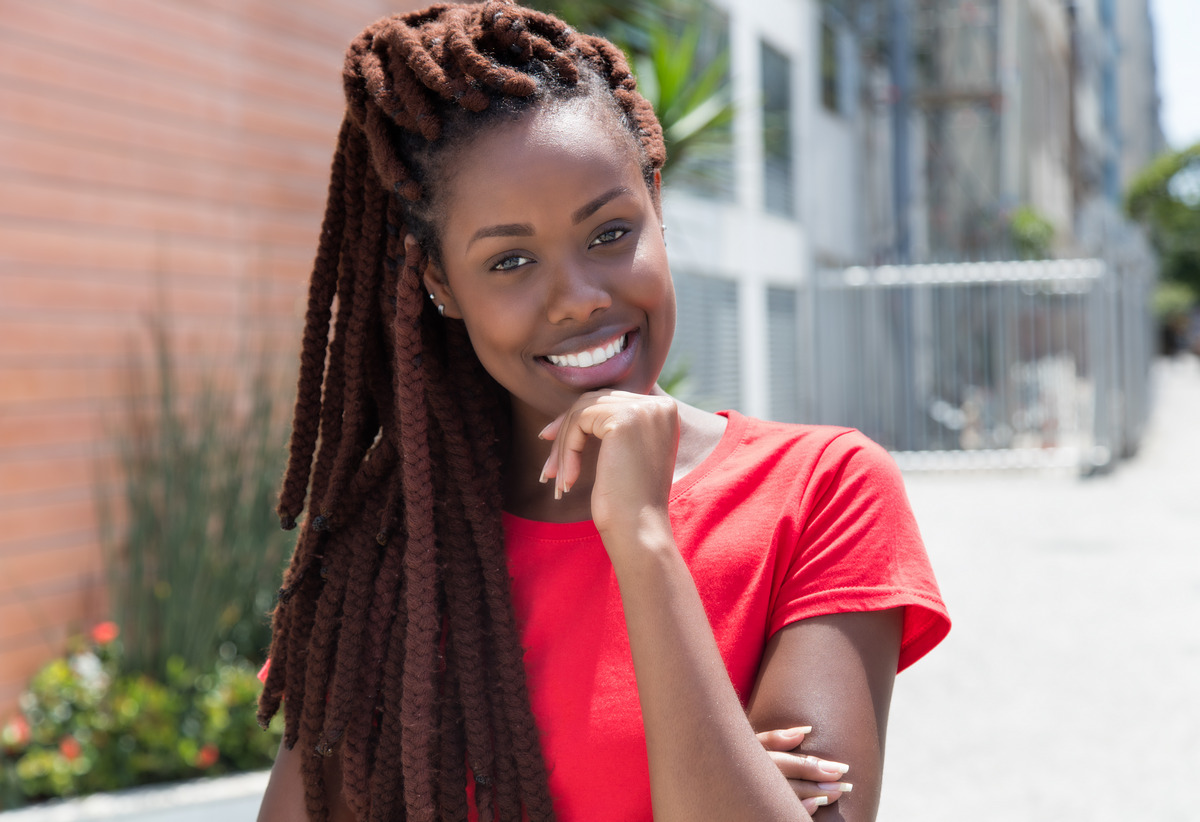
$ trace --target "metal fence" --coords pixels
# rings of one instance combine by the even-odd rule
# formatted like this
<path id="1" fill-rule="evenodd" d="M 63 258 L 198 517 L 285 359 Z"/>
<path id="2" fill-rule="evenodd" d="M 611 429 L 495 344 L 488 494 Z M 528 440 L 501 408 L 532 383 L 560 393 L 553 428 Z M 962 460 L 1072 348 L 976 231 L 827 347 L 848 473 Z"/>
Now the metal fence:
<path id="1" fill-rule="evenodd" d="M 1147 308 L 1150 279 L 1141 265 L 1084 260 L 859 267 L 822 273 L 811 288 L 811 410 L 816 421 L 857 427 L 890 450 L 903 468 L 1014 467 L 1077 467 L 1089 473 L 1135 451 L 1148 415 L 1148 372 L 1153 350 L 1152 328 Z"/>

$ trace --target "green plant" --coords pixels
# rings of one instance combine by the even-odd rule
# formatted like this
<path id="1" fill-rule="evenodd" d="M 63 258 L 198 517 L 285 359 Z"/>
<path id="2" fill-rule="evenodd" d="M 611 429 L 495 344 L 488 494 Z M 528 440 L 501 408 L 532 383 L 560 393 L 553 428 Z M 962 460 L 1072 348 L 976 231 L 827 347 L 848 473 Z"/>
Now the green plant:
<path id="1" fill-rule="evenodd" d="M 134 364 L 135 383 L 114 433 L 120 474 L 119 494 L 111 494 L 103 483 L 98 501 L 114 619 L 124 632 L 123 672 L 148 674 L 160 682 L 169 682 L 171 660 L 178 657 L 188 669 L 210 669 L 218 660 L 221 647 L 232 644 L 233 655 L 260 661 L 270 636 L 266 618 L 284 559 L 290 554 L 294 536 L 279 529 L 273 510 L 277 484 L 283 465 L 286 434 L 270 379 L 249 379 L 240 409 L 230 392 L 221 392 L 207 379 L 185 397 L 166 333 L 161 326 L 153 328 L 154 367 Z"/>
<path id="2" fill-rule="evenodd" d="M 680 29 L 663 19 L 649 18 L 642 28 L 645 48 L 637 50 L 627 46 L 626 51 L 632 53 L 633 67 L 642 93 L 653 106 L 663 128 L 669 159 L 662 173 L 669 179 L 678 170 L 695 167 L 690 161 L 729 146 L 735 109 L 729 89 L 729 55 L 726 49 L 707 60 L 701 59 L 701 40 L 704 30 L 699 21 L 686 21 Z"/>
<path id="3" fill-rule="evenodd" d="M 1187 316 L 1200 300 L 1200 296 L 1187 284 L 1178 282 L 1166 281 L 1157 284 L 1152 296 L 1151 304 L 1154 315 L 1161 322 L 1169 322 L 1176 321 Z"/>
<path id="4" fill-rule="evenodd" d="M 52 797 L 67 797 L 143 784 L 269 767 L 281 736 L 281 720 L 264 733 L 256 723 L 256 702 L 260 687 L 254 667 L 225 648 L 225 656 L 207 669 L 192 669 L 176 656 L 168 660 L 166 680 L 122 672 L 123 646 L 112 623 L 101 623 L 88 640 L 76 639 L 69 654 L 46 665 L 34 678 L 20 700 L 21 711 L 0 729 L 0 807 L 9 808 Z"/>
<path id="5" fill-rule="evenodd" d="M 1023 260 L 1045 259 L 1050 256 L 1051 247 L 1055 233 L 1054 225 L 1039 212 L 1030 206 L 1022 205 L 1013 211 L 1010 217 L 1009 228 L 1010 239 L 1019 258 Z"/>
<path id="6" fill-rule="evenodd" d="M 534 4 L 557 15 L 580 30 L 599 33 L 616 43 L 627 55 L 643 96 L 651 103 L 663 129 L 668 159 L 662 170 L 664 180 L 696 184 L 719 191 L 732 183 L 728 181 L 707 179 L 723 172 L 720 157 L 730 152 L 734 111 L 729 79 L 729 53 L 726 34 L 727 24 L 711 6 L 701 0 L 635 0 L 631 2 L 612 2 L 608 0 L 543 0 Z"/>
<path id="7" fill-rule="evenodd" d="M 1200 143 L 1180 151 L 1168 151 L 1155 158 L 1131 181 L 1126 197 L 1126 207 L 1128 214 L 1148 228 L 1150 239 L 1161 259 L 1162 279 L 1187 285 L 1193 293 L 1200 293 Z"/>

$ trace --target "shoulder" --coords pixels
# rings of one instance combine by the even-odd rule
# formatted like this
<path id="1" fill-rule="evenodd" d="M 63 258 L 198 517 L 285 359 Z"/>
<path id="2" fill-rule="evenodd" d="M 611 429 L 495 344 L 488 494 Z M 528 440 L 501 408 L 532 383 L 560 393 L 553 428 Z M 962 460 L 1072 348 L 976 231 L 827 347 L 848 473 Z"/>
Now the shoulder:
<path id="1" fill-rule="evenodd" d="M 893 459 L 885 449 L 856 429 L 835 426 L 782 423 L 743 416 L 735 412 L 728 412 L 729 428 L 738 441 L 729 449 L 727 470 L 775 476 L 791 485 L 798 483 L 810 493 L 824 489 L 831 485 L 877 480 L 889 483 L 899 481 L 899 471 Z"/>
<path id="2" fill-rule="evenodd" d="M 907 501 L 899 471 L 888 452 L 855 429 L 774 422 L 748 417 L 730 410 L 725 435 L 712 456 L 674 488 L 673 509 L 681 520 L 691 519 L 698 522 L 736 519 L 773 532 L 773 538 L 793 543 L 812 526 L 828 529 L 839 515 L 854 520 L 856 513 L 877 524 L 881 512 L 897 513 L 907 511 Z"/>

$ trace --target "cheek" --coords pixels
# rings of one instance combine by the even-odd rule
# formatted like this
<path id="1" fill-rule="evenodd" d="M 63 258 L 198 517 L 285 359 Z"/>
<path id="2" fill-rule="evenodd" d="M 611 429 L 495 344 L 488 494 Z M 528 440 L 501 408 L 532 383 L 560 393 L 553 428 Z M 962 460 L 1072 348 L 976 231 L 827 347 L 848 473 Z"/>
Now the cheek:
<path id="1" fill-rule="evenodd" d="M 669 323 L 668 331 L 673 333 L 676 313 L 675 309 L 676 305 L 675 293 L 665 250 L 661 243 L 647 245 L 639 254 L 634 267 L 634 282 L 632 286 L 637 300 L 652 314 Z"/>

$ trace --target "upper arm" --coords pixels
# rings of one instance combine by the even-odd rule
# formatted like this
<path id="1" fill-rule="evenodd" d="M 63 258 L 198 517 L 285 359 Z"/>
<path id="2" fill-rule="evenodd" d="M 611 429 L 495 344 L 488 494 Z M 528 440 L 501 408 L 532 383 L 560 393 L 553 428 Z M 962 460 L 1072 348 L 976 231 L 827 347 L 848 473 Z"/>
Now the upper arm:
<path id="1" fill-rule="evenodd" d="M 308 819 L 300 757 L 303 755 L 298 744 L 293 750 L 281 743 L 270 773 L 269 780 L 257 818 L 258 822 L 301 822 Z M 354 817 L 341 792 L 341 779 L 340 756 L 336 755 L 325 758 L 322 764 L 330 822 L 353 822 Z"/>
<path id="2" fill-rule="evenodd" d="M 851 765 L 844 779 L 853 783 L 855 789 L 830 807 L 819 810 L 820 818 L 864 822 L 875 819 L 880 791 L 887 717 L 899 655 L 904 608 L 881 611 L 853 612 L 813 617 L 789 624 L 775 633 L 768 642 L 748 706 L 749 719 L 756 732 L 805 725 L 813 726 L 800 751 Z"/>
<path id="3" fill-rule="evenodd" d="M 283 820 L 305 820 L 307 816 L 299 756 L 299 752 L 281 743 L 271 770 L 268 782 L 258 816 L 258 822 L 283 822 Z"/>

